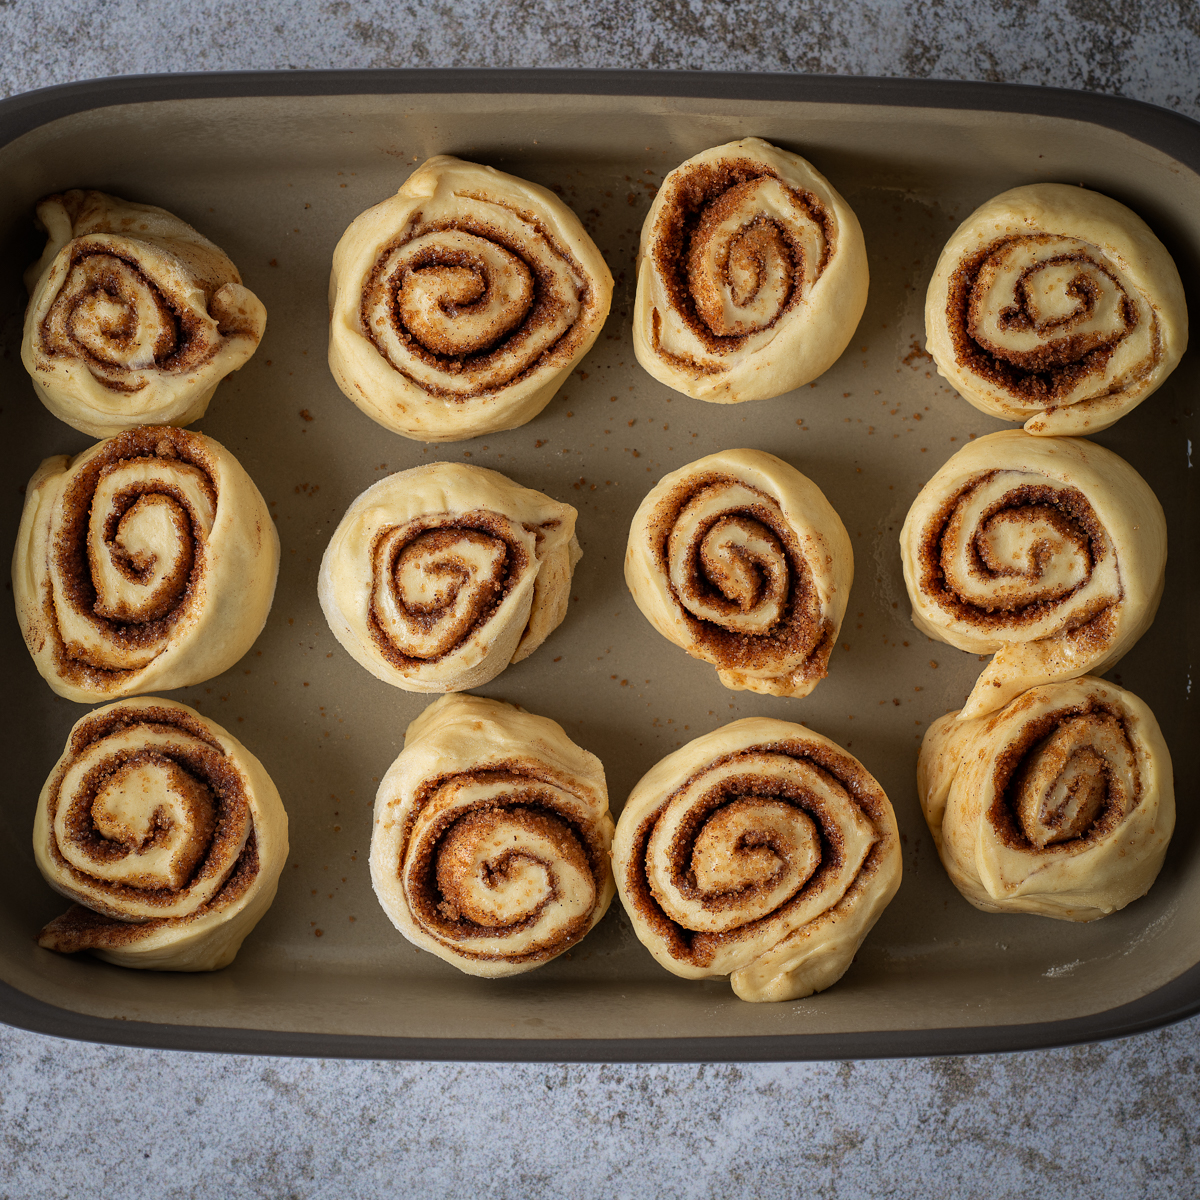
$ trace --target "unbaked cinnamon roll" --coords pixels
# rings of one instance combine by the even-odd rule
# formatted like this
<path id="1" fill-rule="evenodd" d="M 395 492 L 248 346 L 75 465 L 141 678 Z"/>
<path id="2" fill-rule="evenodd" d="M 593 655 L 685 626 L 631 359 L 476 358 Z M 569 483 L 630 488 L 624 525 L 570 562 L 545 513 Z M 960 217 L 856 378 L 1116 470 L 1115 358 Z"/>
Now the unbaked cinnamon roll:
<path id="1" fill-rule="evenodd" d="M 1091 921 L 1121 909 L 1147 892 L 1162 866 L 1176 818 L 1170 756 L 1153 713 L 1136 695 L 1098 678 L 1086 677 L 1030 689 L 996 712 L 972 720 L 953 712 L 935 722 L 926 733 L 918 763 L 918 789 L 922 806 L 943 863 L 953 883 L 971 904 L 984 911 L 1033 913 L 1078 922 Z"/>
<path id="2" fill-rule="evenodd" d="M 905 580 L 916 626 L 928 636 L 970 652 L 996 655 L 978 680 L 963 709 L 964 717 L 975 718 L 1001 706 L 1033 685 L 1108 670 L 1140 637 L 1152 622 L 1163 588 L 1167 547 L 1165 516 L 1151 488 L 1131 466 L 1112 452 L 1083 439 L 1032 437 L 1021 431 L 1003 431 L 973 441 L 949 459 L 919 493 L 906 518 L 900 538 Z"/>
<path id="3" fill-rule="evenodd" d="M 737 721 L 691 742 L 658 763 L 636 784 L 621 813 L 613 843 L 613 864 L 619 894 L 637 935 L 663 967 L 684 978 L 699 979 L 728 976 L 735 993 L 746 1001 L 796 1000 L 831 986 L 845 973 L 862 942 L 899 887 L 902 869 L 899 837 L 891 803 L 876 781 L 855 758 L 827 738 L 799 725 L 763 717 Z"/>
<path id="4" fill-rule="evenodd" d="M 263 337 L 267 310 L 243 284 L 236 267 L 222 251 L 183 221 L 160 208 L 128 202 L 98 191 L 73 190 L 44 198 L 37 206 L 37 221 L 49 236 L 42 258 L 25 272 L 30 299 L 25 318 L 22 359 L 45 406 L 60 419 L 91 436 L 105 437 L 140 424 L 187 425 L 202 417 L 219 382 L 251 357 Z"/>
<path id="5" fill-rule="evenodd" d="M 96 709 L 77 722 L 39 798 L 33 837 L 37 866 L 51 887 L 77 903 L 39 933 L 38 944 L 67 954 L 86 950 L 116 965 L 156 970 L 207 971 L 227 966 L 271 904 L 288 852 L 288 821 L 279 794 L 260 762 L 228 732 L 183 704 L 147 696 Z"/>
<path id="6" fill-rule="evenodd" d="M 382 781 L 376 799 L 370 858 L 372 881 L 381 906 L 404 937 L 469 974 L 487 977 L 508 976 L 532 970 L 576 945 L 604 915 L 615 891 L 608 859 L 613 830 L 603 769 L 598 759 L 574 744 L 556 722 L 502 702 L 469 695 L 452 695 L 436 700 L 407 729 L 404 748 Z"/>
<path id="7" fill-rule="evenodd" d="M 13 589 L 21 631 L 39 672 L 59 695 L 83 703 L 190 685 L 220 674 L 245 654 L 264 627 L 273 597 L 279 561 L 279 541 L 263 497 L 234 456 L 212 438 L 174 428 L 146 426 L 117 435 L 74 457 L 58 456 L 44 460 L 28 485 L 13 561 Z"/>
<path id="8" fill-rule="evenodd" d="M 625 559 L 625 579 L 638 607 L 659 632 L 694 657 L 715 665 L 725 687 L 781 696 L 807 696 L 824 676 L 847 605 L 853 574 L 853 548 L 840 518 L 815 484 L 784 461 L 760 450 L 738 449 L 710 455 L 665 476 L 644 499 L 632 521 Z"/>
<path id="9" fill-rule="evenodd" d="M 353 502 L 335 531 L 323 557 L 318 580 L 318 597 L 331 630 L 354 659 L 382 681 L 415 692 L 463 691 L 484 684 L 534 652 L 566 616 L 573 569 L 583 554 L 574 533 L 576 510 L 488 469 L 454 463 L 435 463 L 397 473 L 371 486 Z"/>
<path id="10" fill-rule="evenodd" d="M 827 370 L 847 347 L 865 307 L 868 287 L 867 257 L 858 219 L 839 194 L 806 160 L 757 138 L 745 138 L 698 154 L 667 174 L 645 221 L 640 240 L 633 343 L 639 363 L 656 379 L 689 396 L 720 404 L 774 397 L 805 384 Z"/>
<path id="11" fill-rule="evenodd" d="M 609 311 L 613 284 L 607 265 L 575 214 L 548 189 L 486 167 L 443 155 L 429 159 L 407 179 L 398 194 L 361 214 L 346 231 L 335 250 L 330 287 L 329 365 L 341 390 L 373 420 L 403 436 L 429 442 L 453 441 L 520 426 L 539 414 L 595 340 Z"/>
<path id="12" fill-rule="evenodd" d="M 943 250 L 928 289 L 926 307 L 927 345 L 940 373 L 977 409 L 1009 420 L 1022 421 L 1027 432 L 1046 435 L 1092 433 L 1105 429 L 1153 393 L 1174 369 L 1187 345 L 1188 323 L 1185 298 L 1178 270 L 1164 246 L 1137 215 L 1108 196 L 1059 183 L 1015 187 L 980 206 L 958 229 Z"/>

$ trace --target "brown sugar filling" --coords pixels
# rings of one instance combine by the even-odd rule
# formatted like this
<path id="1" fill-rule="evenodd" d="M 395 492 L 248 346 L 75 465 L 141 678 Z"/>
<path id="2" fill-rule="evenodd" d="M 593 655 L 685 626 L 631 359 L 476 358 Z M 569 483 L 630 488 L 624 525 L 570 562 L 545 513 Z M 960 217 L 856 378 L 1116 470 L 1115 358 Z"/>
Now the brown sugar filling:
<path id="1" fill-rule="evenodd" d="M 777 801 L 797 806 L 814 821 L 820 836 L 821 862 L 797 892 L 773 912 L 735 928 L 718 933 L 690 931 L 668 916 L 657 900 L 646 868 L 648 843 L 658 820 L 674 798 L 693 785 L 696 774 L 679 784 L 638 827 L 626 869 L 626 892 L 638 916 L 665 942 L 673 958 L 701 967 L 709 965 L 723 946 L 752 939 L 766 927 L 787 918 L 788 911 L 810 900 L 841 866 L 843 835 L 815 795 L 786 784 L 771 774 L 749 771 L 743 776 L 733 777 L 705 792 L 681 824 L 669 850 L 673 883 L 682 893 L 713 908 L 734 908 L 749 894 L 771 888 L 768 880 L 727 896 L 704 896 L 689 879 L 692 849 L 705 821 L 722 807 L 745 798 Z M 833 748 L 816 743 L 783 742 L 750 747 L 718 758 L 696 773 L 701 776 L 730 762 L 763 754 L 780 754 L 807 761 L 843 789 L 880 834 L 887 802 L 878 786 L 856 762 Z M 890 848 L 889 839 L 880 836 L 843 899 L 852 899 L 876 872 Z"/>
<path id="2" fill-rule="evenodd" d="M 668 584 L 678 612 L 705 659 L 723 669 L 762 670 L 777 662 L 802 658 L 803 666 L 788 669 L 800 679 L 819 679 L 825 677 L 836 634 L 832 622 L 822 616 L 811 570 L 796 535 L 773 498 L 734 477 L 715 473 L 704 473 L 682 480 L 661 503 L 647 527 L 654 559 L 664 578 L 670 580 L 668 541 L 681 511 L 704 488 L 729 484 L 744 487 L 762 496 L 762 503 L 737 513 L 759 522 L 775 536 L 784 550 L 790 575 L 781 615 L 767 633 L 759 635 L 729 630 L 698 618 L 686 609 L 672 584 Z M 700 596 L 709 593 L 724 600 L 724 594 L 699 570 L 699 545 L 705 533 L 720 520 L 727 519 L 735 509 L 717 514 L 702 524 L 690 553 L 697 565 L 692 584 Z"/>
<path id="3" fill-rule="evenodd" d="M 812 193 L 787 186 L 775 170 L 751 159 L 733 159 L 691 167 L 675 180 L 654 229 L 653 259 L 673 308 L 709 353 L 716 355 L 728 354 L 741 347 L 751 334 L 717 335 L 701 313 L 706 298 L 697 303 L 694 266 L 704 237 L 727 213 L 735 210 L 744 185 L 763 178 L 776 178 L 822 230 L 826 250 L 813 275 L 819 277 L 835 250 L 835 232 L 832 218 Z M 770 238 L 781 254 L 791 257 L 794 280 L 804 279 L 805 266 L 802 248 L 783 224 L 758 217 L 758 223 L 771 229 L 761 234 Z M 658 342 L 661 319 L 657 319 L 653 330 L 655 349 L 665 357 L 686 363 L 689 368 L 710 372 L 719 368 L 665 351 Z M 800 301 L 801 291 L 794 285 L 775 317 L 762 328 L 771 328 Z"/>
<path id="4" fill-rule="evenodd" d="M 481 961 L 540 962 L 554 957 L 582 938 L 591 927 L 593 911 L 585 913 L 556 929 L 551 937 L 524 954 L 490 953 L 463 950 L 462 940 L 484 937 L 506 937 L 533 926 L 558 893 L 554 888 L 525 918 L 497 927 L 472 919 L 470 902 L 464 902 L 463 889 L 472 881 L 462 876 L 464 864 L 459 841 L 499 820 L 548 837 L 557 844 L 562 857 L 590 875 L 598 898 L 606 875 L 606 852 L 598 830 L 582 825 L 573 814 L 562 811 L 551 792 L 537 784 L 541 781 L 562 785 L 550 772 L 526 773 L 529 764 L 498 764 L 486 770 L 437 778 L 422 788 L 404 833 L 402 858 L 396 866 L 412 913 L 425 931 L 461 956 Z M 468 782 L 501 782 L 512 785 L 506 796 L 450 809 L 414 843 L 410 835 L 416 816 L 437 790 L 461 780 Z M 488 863 L 488 869 L 501 876 L 517 858 L 530 856 L 519 850 Z"/>
<path id="5" fill-rule="evenodd" d="M 1081 703 L 1044 714 L 1027 722 L 995 761 L 992 778 L 994 799 L 987 813 L 988 820 L 1004 844 L 1010 848 L 1047 854 L 1070 854 L 1085 849 L 1117 827 L 1125 817 L 1112 792 L 1111 770 L 1101 756 L 1090 751 L 1095 771 L 1087 782 L 1098 794 L 1087 807 L 1094 814 L 1085 826 L 1063 840 L 1038 847 L 1031 841 L 1024 827 L 1020 810 L 1021 792 L 1030 772 L 1029 765 L 1061 723 L 1073 717 L 1080 717 L 1119 729 L 1125 747 L 1136 763 L 1137 758 L 1126 719 L 1119 707 L 1090 696 Z M 1131 801 L 1134 808 L 1140 800 L 1142 791 L 1140 772 L 1134 770 L 1135 794 Z"/>
<path id="6" fill-rule="evenodd" d="M 115 647 L 132 647 L 155 644 L 187 613 L 200 590 L 207 560 L 203 531 L 193 519 L 183 492 L 165 480 L 150 487 L 133 486 L 117 497 L 118 512 L 106 522 L 106 542 L 125 513 L 144 496 L 170 496 L 180 515 L 179 529 L 186 518 L 189 537 L 184 544 L 191 559 L 189 573 L 172 581 L 168 596 L 163 596 L 149 619 L 125 620 L 102 613 L 93 581 L 88 548 L 88 528 L 96 485 L 104 475 L 130 461 L 142 459 L 188 463 L 204 473 L 215 509 L 218 503 L 216 465 L 195 436 L 174 427 L 144 427 L 117 434 L 77 473 L 59 500 L 66 514 L 50 553 L 50 569 L 59 579 L 66 602 Z M 116 689 L 136 670 L 115 669 L 92 663 L 70 651 L 61 637 L 50 580 L 46 581 L 43 606 L 54 643 L 56 672 L 64 678 L 99 691 Z"/>
<path id="7" fill-rule="evenodd" d="M 1000 472 L 989 472 L 976 477 L 946 501 L 927 525 L 919 551 L 922 592 L 961 621 L 996 629 L 1013 628 L 1037 623 L 1087 584 L 1086 578 L 1070 590 L 1026 603 L 1012 596 L 988 608 L 962 598 L 947 579 L 943 565 L 946 553 L 945 540 L 952 521 L 973 490 L 994 478 Z M 1090 503 L 1081 491 L 1073 487 L 1042 484 L 1020 484 L 982 512 L 980 524 L 970 535 L 972 550 L 971 571 L 981 578 L 990 578 L 995 572 L 977 541 L 982 525 L 1001 512 L 1018 520 L 1047 521 L 1088 555 L 1089 573 L 1107 550 L 1108 538 Z M 1072 626 L 1084 637 L 1107 637 L 1111 616 L 1107 600 L 1100 608 L 1081 611 Z"/>
<path id="8" fill-rule="evenodd" d="M 961 262 L 951 276 L 946 307 L 946 319 L 958 364 L 1024 402 L 1052 409 L 1062 402 L 1088 376 L 1102 374 L 1117 345 L 1138 323 L 1137 310 L 1120 283 L 1102 264 L 1083 256 L 1066 255 L 1037 264 L 1078 261 L 1082 269 L 1103 271 L 1123 293 L 1121 309 L 1124 329 L 1107 336 L 1097 332 L 1059 337 L 1032 351 L 1019 352 L 978 342 L 970 332 L 971 319 L 979 304 L 973 289 L 986 262 L 1006 245 L 1027 239 L 1016 237 L 997 240 Z M 1030 328 L 1034 324 L 1017 295 L 1011 308 L 1001 314 L 1000 323 L 1005 328 Z M 1072 285 L 1085 307 L 1094 301 L 1094 286 L 1082 274 Z M 1035 267 L 1021 274 L 1022 282 Z M 1053 328 L 1065 322 L 1048 323 Z"/>
<path id="9" fill-rule="evenodd" d="M 418 538 L 441 535 L 440 541 L 430 543 L 430 552 L 439 551 L 446 555 L 437 561 L 454 571 L 453 541 L 457 535 L 475 533 L 504 544 L 507 552 L 500 577 L 483 582 L 475 597 L 470 628 L 460 641 L 428 659 L 406 655 L 394 642 L 380 623 L 380 615 L 373 598 L 368 612 L 368 627 L 373 642 L 384 659 L 399 670 L 408 670 L 439 661 L 451 653 L 476 630 L 489 622 L 505 598 L 530 566 L 527 551 L 513 536 L 507 520 L 498 514 L 482 509 L 453 518 L 453 525 L 443 524 L 443 518 L 433 517 L 411 523 L 408 534 L 384 563 L 379 547 L 395 527 L 382 530 L 374 540 L 371 557 L 376 570 L 383 569 L 393 584 L 400 557 Z M 454 602 L 456 590 L 442 607 L 425 609 L 406 609 L 410 620 L 425 632 L 433 631 Z M 462 586 L 468 586 L 470 572 L 467 564 L 460 560 L 457 564 Z M 398 595 L 397 605 L 404 608 Z"/>
<path id="10" fill-rule="evenodd" d="M 364 283 L 359 312 L 360 325 L 379 353 L 393 369 L 430 395 L 461 401 L 496 392 L 499 388 L 481 384 L 476 391 L 451 391 L 416 379 L 390 358 L 371 321 L 371 311 L 381 301 L 392 330 L 414 356 L 451 376 L 488 375 L 496 365 L 507 338 L 549 322 L 563 306 L 552 275 L 524 253 L 522 245 L 507 231 L 480 219 L 460 219 L 423 223 L 420 212 L 415 213 L 400 236 L 382 249 Z M 415 239 L 444 230 L 464 231 L 499 245 L 520 260 L 530 275 L 531 293 L 520 313 L 506 312 L 497 319 L 492 337 L 470 353 L 449 353 L 450 347 L 422 340 L 403 323 L 401 295 L 407 274 L 414 269 L 447 269 L 455 271 L 454 286 L 442 307 L 450 316 L 460 309 L 487 307 L 490 290 L 474 256 L 460 250 L 431 248 L 421 255 L 418 267 L 409 265 L 386 275 L 388 260 L 396 251 Z M 576 278 L 586 280 L 575 293 L 582 309 L 579 318 L 533 361 L 501 381 L 500 388 L 510 387 L 538 370 L 557 368 L 570 360 L 587 334 L 594 295 L 588 277 L 574 257 L 553 237 L 548 227 L 531 213 L 500 204 L 514 212 L 546 241 L 558 257 L 569 264 Z M 470 272 L 476 281 L 465 291 L 460 272 Z M 497 205 L 496 200 L 478 197 L 483 205 Z"/>

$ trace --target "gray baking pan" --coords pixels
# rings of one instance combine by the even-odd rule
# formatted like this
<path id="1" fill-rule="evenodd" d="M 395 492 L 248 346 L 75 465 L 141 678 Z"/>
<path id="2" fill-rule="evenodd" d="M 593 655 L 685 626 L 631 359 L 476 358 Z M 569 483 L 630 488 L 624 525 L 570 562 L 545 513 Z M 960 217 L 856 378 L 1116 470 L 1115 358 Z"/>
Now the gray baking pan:
<path id="1" fill-rule="evenodd" d="M 111 79 L 37 92 L 0 102 L 0 388 L 0 423 L 7 460 L 0 524 L 11 547 L 26 481 L 42 457 L 89 444 L 39 405 L 19 361 L 23 269 L 41 250 L 31 219 L 38 196 L 67 187 L 96 187 L 175 211 L 226 249 L 270 312 L 267 335 L 251 363 L 222 384 L 199 427 L 237 454 L 274 508 L 284 553 L 269 626 L 245 659 L 222 677 L 173 694 L 228 727 L 265 762 L 290 810 L 293 849 L 276 902 L 229 969 L 207 976 L 140 973 L 38 949 L 35 932 L 64 906 L 35 871 L 29 838 L 38 790 L 83 707 L 55 698 L 34 671 L 11 613 L 0 618 L 8 765 L 0 809 L 0 1019 L 45 1033 L 112 1043 L 278 1054 L 485 1059 L 791 1059 L 1010 1050 L 1117 1036 L 1176 1020 L 1200 1008 L 1200 834 L 1195 809 L 1198 755 L 1192 689 L 1196 501 L 1191 460 L 1200 359 L 1193 350 L 1159 393 L 1098 438 L 1148 478 L 1169 513 L 1171 550 L 1165 598 L 1154 626 L 1112 674 L 1154 707 L 1175 760 L 1179 818 L 1168 861 L 1149 895 L 1092 926 L 974 911 L 946 880 L 919 812 L 913 775 L 921 736 L 931 719 L 960 704 L 981 667 L 977 658 L 928 641 L 909 625 L 896 534 L 918 487 L 967 439 L 1000 428 L 945 387 L 923 352 L 922 297 L 941 244 L 971 208 L 1008 186 L 1046 180 L 1086 184 L 1134 207 L 1169 247 L 1189 288 L 1200 275 L 1200 125 L 1141 103 L 1046 89 L 945 82 L 638 72 L 357 72 L 205 75 Z M 375 901 L 366 868 L 373 791 L 426 699 L 378 683 L 339 649 L 316 604 L 316 565 L 348 502 L 383 474 L 441 458 L 485 465 L 577 506 L 583 551 L 567 619 L 540 650 L 481 690 L 553 717 L 605 763 L 615 812 L 639 775 L 683 741 L 744 715 L 800 720 L 851 749 L 888 790 L 904 837 L 904 884 L 844 978 L 826 993 L 795 1003 L 746 1005 L 721 981 L 689 983 L 662 971 L 637 941 L 618 905 L 574 952 L 516 980 L 471 979 L 399 938 Z M 354 215 L 395 191 L 415 164 L 440 151 L 458 154 L 559 189 L 587 224 L 618 279 L 612 315 L 599 341 L 549 407 L 524 428 L 431 448 L 383 432 L 339 393 L 325 365 L 326 288 L 333 245 Z M 815 385 L 773 400 L 723 408 L 686 399 L 650 379 L 632 358 L 630 325 L 637 232 L 662 175 L 696 151 L 744 135 L 759 135 L 809 157 L 853 205 L 864 227 L 872 275 L 869 305 L 849 349 Z M 620 571 L 626 528 L 641 497 L 663 473 L 723 447 L 769 448 L 815 479 L 844 518 L 854 544 L 857 579 L 829 677 L 803 701 L 725 691 L 712 669 L 659 638 L 629 600 Z"/>

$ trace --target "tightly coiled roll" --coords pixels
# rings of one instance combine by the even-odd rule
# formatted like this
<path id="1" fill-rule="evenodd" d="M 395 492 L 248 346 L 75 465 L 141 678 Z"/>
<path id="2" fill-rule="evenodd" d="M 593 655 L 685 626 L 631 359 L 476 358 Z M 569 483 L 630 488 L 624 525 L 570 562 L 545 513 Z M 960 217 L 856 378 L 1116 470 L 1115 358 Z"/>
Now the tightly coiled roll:
<path id="1" fill-rule="evenodd" d="M 719 403 L 732 403 L 781 395 L 819 376 L 833 364 L 850 341 L 867 302 L 868 272 L 865 248 L 857 217 L 837 192 L 806 160 L 757 138 L 746 138 L 696 154 L 667 175 L 644 222 L 640 240 L 633 343 L 638 361 L 654 378 L 691 397 Z"/>
<path id="2" fill-rule="evenodd" d="M 465 691 L 492 680 L 508 665 L 530 656 L 565 618 L 573 569 L 583 554 L 574 533 L 576 510 L 488 469 L 453 463 L 436 463 L 400 472 L 376 483 L 354 501 L 339 524 L 322 559 L 318 584 L 319 601 L 332 631 L 346 650 L 375 677 L 411 692 Z"/>
<path id="3" fill-rule="evenodd" d="M 615 892 L 608 858 L 613 830 L 603 769 L 598 759 L 574 744 L 556 722 L 505 703 L 468 695 L 452 695 L 435 700 L 407 729 L 403 750 L 381 782 L 376 799 L 370 859 L 375 894 L 394 925 L 409 941 L 474 976 L 502 977 L 529 971 L 571 948 L 602 918 Z"/>
<path id="4" fill-rule="evenodd" d="M 781 459 L 762 451 L 741 449 L 712 454 L 665 476 L 642 501 L 632 521 L 625 559 L 625 580 L 638 607 L 659 632 L 694 657 L 715 665 L 724 686 L 773 695 L 806 696 L 824 676 L 846 608 L 853 575 L 853 549 L 841 520 L 816 484 Z"/>
<path id="5" fill-rule="evenodd" d="M 891 804 L 879 785 L 855 758 L 824 736 L 790 722 L 750 717 L 692 741 L 657 764 L 634 787 L 621 814 L 612 848 L 617 888 L 638 937 L 665 968 L 684 978 L 728 977 L 737 996 L 750 1001 L 795 1000 L 829 987 L 845 973 L 863 940 L 899 887 L 902 869 L 899 837 Z"/>
<path id="6" fill-rule="evenodd" d="M 1165 515 L 1151 489 L 1131 466 L 1107 449 L 1081 439 L 1034 437 L 1020 431 L 1003 431 L 973 441 L 950 458 L 919 493 L 906 518 L 900 537 L 904 574 L 915 625 L 928 636 L 970 652 L 995 654 L 963 707 L 964 718 L 978 717 L 1003 705 L 1032 685 L 1108 670 L 1141 636 L 1153 620 L 1163 588 L 1167 547 Z"/>
<path id="7" fill-rule="evenodd" d="M 160 208 L 129 202 L 98 191 L 74 190 L 44 198 L 37 206 L 37 222 L 49 235 L 44 254 L 25 274 L 30 296 L 25 318 L 21 357 L 42 401 L 55 416 L 89 435 L 103 438 L 140 424 L 187 425 L 202 417 L 220 380 L 250 359 L 265 332 L 266 310 L 257 297 L 243 285 L 236 267 L 220 249 L 180 219 Z"/>
<path id="8" fill-rule="evenodd" d="M 1030 689 L 998 711 L 973 720 L 953 712 L 934 722 L 924 738 L 918 764 L 918 790 L 926 819 L 950 879 L 970 903 L 983 911 L 1032 913 L 1079 922 L 1092 921 L 1126 906 L 1149 890 L 1161 868 L 1174 827 L 1175 811 L 1171 758 L 1152 711 L 1134 694 L 1092 676 Z"/>
<path id="9" fill-rule="evenodd" d="M 225 967 L 271 904 L 288 852 L 288 819 L 275 786 L 258 760 L 224 729 L 183 704 L 153 697 L 121 701 L 93 711 L 77 722 L 39 798 L 33 837 L 37 866 L 50 886 L 77 904 L 40 931 L 39 945 L 65 953 L 87 950 L 116 965 L 158 970 L 203 971 Z"/>
<path id="10" fill-rule="evenodd" d="M 541 411 L 594 341 L 610 311 L 612 274 L 575 214 L 549 190 L 480 165 L 443 155 L 429 159 L 407 179 L 396 196 L 361 214 L 346 231 L 335 250 L 330 286 L 329 366 L 341 390 L 376 422 L 406 437 L 433 442 L 457 440 L 521 426 Z"/>
<path id="11" fill-rule="evenodd" d="M 274 593 L 279 557 L 279 539 L 262 496 L 234 456 L 212 438 L 174 428 L 148 426 L 124 432 L 72 458 L 60 455 L 43 461 L 28 487 L 13 559 L 14 598 L 23 636 L 39 672 L 59 695 L 84 703 L 191 685 L 220 674 L 245 654 L 264 627 Z"/>
<path id="12" fill-rule="evenodd" d="M 927 345 L 940 373 L 977 409 L 1024 425 L 1027 432 L 1043 435 L 1094 433 L 1107 428 L 1155 391 L 1178 364 L 1189 339 L 1186 303 L 1178 270 L 1162 243 L 1134 212 L 1106 196 L 1070 185 L 1040 184 L 1010 189 L 978 208 L 956 231 L 941 254 L 926 296 Z"/>

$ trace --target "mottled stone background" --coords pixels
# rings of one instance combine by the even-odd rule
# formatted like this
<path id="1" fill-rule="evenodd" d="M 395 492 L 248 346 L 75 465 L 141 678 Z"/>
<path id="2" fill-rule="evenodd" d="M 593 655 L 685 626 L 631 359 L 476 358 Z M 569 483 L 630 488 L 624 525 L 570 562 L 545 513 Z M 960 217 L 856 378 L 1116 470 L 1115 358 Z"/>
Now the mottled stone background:
<path id="1" fill-rule="evenodd" d="M 1193 1197 L 1200 1193 L 1200 1018 L 1166 1030 L 1102 1046 L 984 1058 L 763 1066 L 522 1066 L 318 1061 L 194 1055 L 77 1045 L 0 1027 L 0 1193 L 5 1197 L 349 1197 L 353 1196 L 608 1197 L 944 1196 L 1057 1198 Z M 1089 89 L 1151 101 L 1200 118 L 1200 8 L 1188 0 L 803 0 L 663 0 L 640 4 L 601 0 L 464 0 L 436 3 L 227 3 L 220 0 L 0 0 L 0 92 L 11 94 L 51 84 L 117 73 L 260 68 L 447 66 L 635 67 L 823 72 L 1011 81 Z"/>

